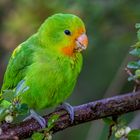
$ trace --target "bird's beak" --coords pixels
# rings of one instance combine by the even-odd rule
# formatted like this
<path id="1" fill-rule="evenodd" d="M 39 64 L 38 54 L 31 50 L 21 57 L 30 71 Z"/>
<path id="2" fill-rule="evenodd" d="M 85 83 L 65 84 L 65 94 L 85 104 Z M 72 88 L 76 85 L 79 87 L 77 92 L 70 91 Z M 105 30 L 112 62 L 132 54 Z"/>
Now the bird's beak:
<path id="1" fill-rule="evenodd" d="M 76 40 L 76 45 L 74 49 L 76 52 L 80 52 L 86 49 L 88 44 L 88 39 L 86 34 L 84 32 L 83 34 L 79 36 Z"/>

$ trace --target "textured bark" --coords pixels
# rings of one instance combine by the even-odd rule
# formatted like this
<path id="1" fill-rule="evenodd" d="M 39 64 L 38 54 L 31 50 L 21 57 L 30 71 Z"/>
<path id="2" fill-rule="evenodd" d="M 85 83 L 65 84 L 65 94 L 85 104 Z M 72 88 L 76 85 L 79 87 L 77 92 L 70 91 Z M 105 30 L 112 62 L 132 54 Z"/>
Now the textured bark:
<path id="1" fill-rule="evenodd" d="M 56 111 L 48 115 L 44 116 L 45 120 L 47 121 L 49 117 L 50 117 L 55 114 L 57 114 L 60 116 L 58 120 L 55 122 L 55 126 L 53 127 L 52 132 L 55 133 L 62 130 L 72 126 L 76 125 L 90 121 L 99 119 L 104 118 L 110 116 L 119 115 L 134 111 L 140 109 L 140 91 L 139 91 L 135 93 L 128 93 L 123 95 L 111 97 L 112 98 L 108 98 L 95 101 L 85 104 L 79 106 L 75 106 L 74 109 L 75 114 L 74 119 L 74 123 L 73 121 L 72 125 L 69 119 L 69 116 L 67 112 L 63 110 Z M 11 135 L 16 136 L 20 139 L 26 138 L 31 136 L 33 132 L 33 131 L 37 131 L 41 129 L 39 125 L 34 119 L 31 119 L 24 122 L 22 122 L 18 124 L 8 125 L 10 124 L 3 124 L 1 127 L 3 132 L 0 137 L 1 140 L 2 138 L 2 137 L 10 134 Z"/>

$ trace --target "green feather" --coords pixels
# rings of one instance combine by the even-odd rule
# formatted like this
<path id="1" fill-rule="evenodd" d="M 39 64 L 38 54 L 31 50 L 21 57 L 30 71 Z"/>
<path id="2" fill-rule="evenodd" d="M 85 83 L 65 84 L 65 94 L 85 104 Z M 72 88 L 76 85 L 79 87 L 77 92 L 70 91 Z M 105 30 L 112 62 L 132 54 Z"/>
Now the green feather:
<path id="1" fill-rule="evenodd" d="M 65 46 L 70 45 L 70 38 L 64 34 L 64 30 L 68 29 L 73 32 L 80 28 L 85 28 L 83 23 L 80 18 L 74 15 L 68 14 L 56 14 L 45 21 L 41 26 L 37 33 L 29 38 L 29 39 L 18 46 L 13 53 L 10 60 L 5 74 L 3 83 L 2 90 L 14 89 L 21 80 L 25 80 L 25 86 L 28 86 L 29 88 L 27 91 L 20 95 L 23 103 L 27 103 L 30 108 L 37 109 L 42 109 L 48 107 L 55 106 L 63 102 L 72 92 L 76 83 L 77 78 L 81 70 L 82 64 L 82 57 L 81 53 L 77 53 L 72 57 L 64 55 L 60 50 Z"/>

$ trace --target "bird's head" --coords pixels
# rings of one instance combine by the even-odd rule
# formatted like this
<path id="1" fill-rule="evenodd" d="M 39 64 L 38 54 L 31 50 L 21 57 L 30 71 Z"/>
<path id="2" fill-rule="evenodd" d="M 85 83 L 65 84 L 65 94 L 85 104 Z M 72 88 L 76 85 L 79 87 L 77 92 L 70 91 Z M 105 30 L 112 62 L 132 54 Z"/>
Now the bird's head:
<path id="1" fill-rule="evenodd" d="M 59 53 L 68 56 L 72 56 L 76 53 L 86 49 L 87 48 L 88 40 L 87 35 L 86 37 L 86 32 L 84 24 L 80 18 L 74 15 L 70 14 L 55 14 L 47 19 L 42 25 L 39 30 L 39 38 L 43 46 L 56 53 Z"/>

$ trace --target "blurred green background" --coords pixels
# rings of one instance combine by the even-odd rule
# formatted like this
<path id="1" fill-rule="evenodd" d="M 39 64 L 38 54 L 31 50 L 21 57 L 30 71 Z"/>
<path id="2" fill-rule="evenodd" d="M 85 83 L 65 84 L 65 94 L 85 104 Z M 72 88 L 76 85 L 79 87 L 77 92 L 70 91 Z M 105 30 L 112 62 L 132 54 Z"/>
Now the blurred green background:
<path id="1" fill-rule="evenodd" d="M 84 65 L 73 94 L 68 100 L 69 103 L 73 105 L 77 105 L 85 103 L 106 97 L 109 97 L 121 93 L 132 91 L 133 87 L 133 84 L 127 82 L 127 76 L 124 69 L 130 59 L 132 59 L 128 54 L 131 45 L 133 45 L 137 40 L 136 34 L 135 23 L 140 22 L 140 0 L 116 0 L 118 1 L 112 0 L 0 0 L 0 88 L 1 86 L 4 73 L 10 56 L 14 48 L 19 44 L 25 40 L 31 35 L 36 32 L 38 28 L 44 20 L 49 16 L 55 13 L 72 13 L 77 15 L 82 18 L 86 26 L 89 39 L 89 46 L 87 50 L 83 53 L 84 57 Z M 99 140 L 105 140 L 107 137 L 108 131 L 107 127 L 101 119 L 97 121 L 91 122 L 67 129 L 54 135 L 54 140 Z M 124 116 L 125 120 L 127 118 L 128 123 L 136 116 L 131 113 Z"/>

